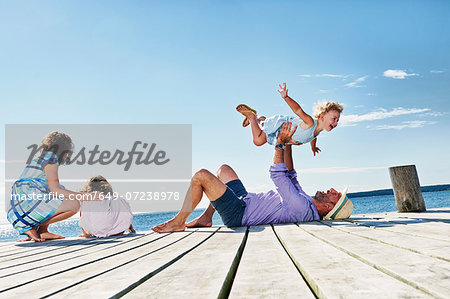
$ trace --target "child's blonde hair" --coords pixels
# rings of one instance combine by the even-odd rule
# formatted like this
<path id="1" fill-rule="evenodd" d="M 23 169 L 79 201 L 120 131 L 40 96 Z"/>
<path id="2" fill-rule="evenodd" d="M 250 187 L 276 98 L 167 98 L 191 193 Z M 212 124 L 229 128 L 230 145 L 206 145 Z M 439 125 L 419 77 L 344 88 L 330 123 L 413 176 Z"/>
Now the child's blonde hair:
<path id="1" fill-rule="evenodd" d="M 55 131 L 48 134 L 41 142 L 41 152 L 51 152 L 55 154 L 58 158 L 58 162 L 61 164 L 65 164 L 69 162 L 71 153 L 72 153 L 73 147 L 72 139 L 68 135 L 64 133 Z"/>
<path id="2" fill-rule="evenodd" d="M 323 102 L 318 102 L 314 104 L 313 113 L 314 118 L 318 119 L 320 116 L 321 115 L 330 111 L 334 110 L 342 114 L 343 108 L 340 104 L 336 102 L 322 101 Z"/>
<path id="3" fill-rule="evenodd" d="M 95 191 L 103 193 L 108 195 L 109 193 L 110 195 L 113 193 L 113 189 L 109 182 L 103 176 L 99 175 L 91 177 L 86 184 L 80 191 L 83 192 L 93 192 Z"/>

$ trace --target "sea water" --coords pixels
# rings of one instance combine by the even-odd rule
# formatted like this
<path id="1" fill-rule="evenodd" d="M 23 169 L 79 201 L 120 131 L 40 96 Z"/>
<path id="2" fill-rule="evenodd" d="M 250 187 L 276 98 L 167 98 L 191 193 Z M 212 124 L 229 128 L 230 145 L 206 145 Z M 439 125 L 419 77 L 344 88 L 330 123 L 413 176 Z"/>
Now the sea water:
<path id="1" fill-rule="evenodd" d="M 363 214 L 396 211 L 394 195 L 384 196 L 360 197 L 351 199 L 354 205 L 353 214 Z M 177 212 L 165 212 L 163 213 L 158 213 L 138 214 L 134 215 L 132 224 L 136 231 L 148 231 L 154 226 L 164 222 L 174 217 Z M 72 218 L 67 220 L 56 223 L 50 225 L 49 230 L 54 233 L 68 237 L 74 237 L 82 234 L 77 218 Z M 441 192 L 428 192 L 422 193 L 427 209 L 446 207 L 450 207 L 450 191 L 443 191 Z M 0 242 L 11 241 L 15 241 L 22 237 L 18 234 L 7 221 L 3 220 L 0 224 Z M 219 215 L 215 212 L 213 219 L 213 225 L 223 225 Z M 198 217 L 204 210 L 195 210 L 188 219 L 188 221 Z"/>

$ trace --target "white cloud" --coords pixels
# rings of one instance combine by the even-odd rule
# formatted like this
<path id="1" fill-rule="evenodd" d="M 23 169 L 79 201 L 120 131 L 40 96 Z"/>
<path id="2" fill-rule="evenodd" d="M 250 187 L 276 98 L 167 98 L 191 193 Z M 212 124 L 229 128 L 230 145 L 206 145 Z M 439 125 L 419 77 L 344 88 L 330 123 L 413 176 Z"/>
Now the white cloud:
<path id="1" fill-rule="evenodd" d="M 301 173 L 324 173 L 328 174 L 337 173 L 345 173 L 364 172 L 373 170 L 386 169 L 389 167 L 383 166 L 381 167 L 360 167 L 356 168 L 352 167 L 336 167 L 318 168 L 302 169 L 298 171 Z"/>
<path id="2" fill-rule="evenodd" d="M 434 117 L 438 117 L 443 116 L 448 114 L 448 112 L 428 112 L 426 113 L 425 113 L 419 116 L 423 117 L 428 116 Z"/>
<path id="3" fill-rule="evenodd" d="M 431 74 L 432 73 L 438 74 L 446 72 L 446 70 L 430 70 Z"/>
<path id="4" fill-rule="evenodd" d="M 331 74 L 330 74 L 325 73 L 323 74 L 306 74 L 299 75 L 297 76 L 307 78 L 314 77 L 321 77 L 338 78 L 346 78 L 350 76 L 350 75 Z"/>
<path id="5" fill-rule="evenodd" d="M 329 91 L 327 90 L 322 90 L 324 89 L 320 90 L 319 89 L 318 93 L 326 93 Z"/>
<path id="6" fill-rule="evenodd" d="M 373 93 L 369 93 L 366 95 L 371 96 L 375 96 L 377 94 Z"/>
<path id="7" fill-rule="evenodd" d="M 366 121 L 370 121 L 388 118 L 396 116 L 403 115 L 413 114 L 425 112 L 431 110 L 428 108 L 424 108 L 420 109 L 414 108 L 407 108 L 399 107 L 395 108 L 391 111 L 384 109 L 379 109 L 379 110 L 360 115 L 355 114 L 351 115 L 345 115 L 341 116 L 340 121 L 341 126 L 351 126 L 359 122 Z"/>
<path id="8" fill-rule="evenodd" d="M 383 76 L 386 77 L 396 79 L 405 79 L 406 77 L 413 76 L 417 76 L 419 75 L 415 73 L 411 73 L 409 74 L 402 70 L 387 70 L 383 72 Z"/>
<path id="9" fill-rule="evenodd" d="M 350 75 L 345 75 L 329 74 L 316 74 L 317 77 L 323 77 L 338 78 L 345 78 L 349 76 Z"/>
<path id="10" fill-rule="evenodd" d="M 344 85 L 344 86 L 349 87 L 357 88 L 359 87 L 363 87 L 358 83 L 364 82 L 368 76 L 366 75 L 367 76 L 360 77 L 358 78 L 354 81 L 350 83 Z"/>
<path id="11" fill-rule="evenodd" d="M 391 130 L 389 129 L 401 130 L 407 128 L 421 128 L 425 126 L 426 125 L 432 125 L 437 123 L 438 122 L 430 121 L 406 121 L 399 125 L 388 125 L 370 126 L 366 127 L 373 130 Z"/>

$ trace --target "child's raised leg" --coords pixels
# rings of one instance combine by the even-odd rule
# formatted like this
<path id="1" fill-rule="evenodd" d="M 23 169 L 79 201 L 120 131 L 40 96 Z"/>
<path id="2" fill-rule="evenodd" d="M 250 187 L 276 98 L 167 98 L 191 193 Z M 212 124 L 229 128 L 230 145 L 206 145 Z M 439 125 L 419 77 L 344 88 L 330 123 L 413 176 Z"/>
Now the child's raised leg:
<path id="1" fill-rule="evenodd" d="M 266 143 L 267 142 L 266 135 L 262 130 L 259 124 L 260 123 L 258 119 L 257 119 L 255 115 L 253 115 L 253 118 L 249 117 L 250 124 L 253 138 L 253 142 L 256 146 L 260 146 Z"/>
<path id="2" fill-rule="evenodd" d="M 264 117 L 261 117 L 257 118 L 256 114 L 250 111 L 246 111 L 248 108 L 243 105 L 239 105 L 236 109 L 245 116 L 249 120 L 251 128 L 252 133 L 253 141 L 256 146 L 260 146 L 266 143 L 267 142 L 266 135 L 261 129 L 259 125 L 259 122 L 264 119 L 261 119 Z"/>

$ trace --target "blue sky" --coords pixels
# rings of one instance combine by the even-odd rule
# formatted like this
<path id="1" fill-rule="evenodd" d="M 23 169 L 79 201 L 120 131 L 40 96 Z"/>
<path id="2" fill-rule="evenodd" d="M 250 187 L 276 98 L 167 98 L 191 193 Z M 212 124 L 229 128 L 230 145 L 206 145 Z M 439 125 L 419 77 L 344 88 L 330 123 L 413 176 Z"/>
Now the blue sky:
<path id="1" fill-rule="evenodd" d="M 255 147 L 251 141 L 250 131 L 241 127 L 243 117 L 234 110 L 237 104 L 246 103 L 263 115 L 292 114 L 277 92 L 278 83 L 287 82 L 289 93 L 310 114 L 316 100 L 338 100 L 345 108 L 338 129 L 320 134 L 317 144 L 323 151 L 315 158 L 308 144 L 294 148 L 294 159 L 301 183 L 309 194 L 321 189 L 349 187 L 350 192 L 391 187 L 387 166 L 416 164 L 422 185 L 450 183 L 449 139 L 450 119 L 450 2 L 444 1 L 34 1 L 26 2 L 0 1 L 0 96 L 2 125 L 13 123 L 118 123 L 193 124 L 193 171 L 204 167 L 213 171 L 225 162 L 235 168 L 250 191 L 263 191 L 274 188 L 267 174 L 274 149 L 270 146 Z M 4 165 L 4 135 L 2 131 L 0 157 Z"/>

